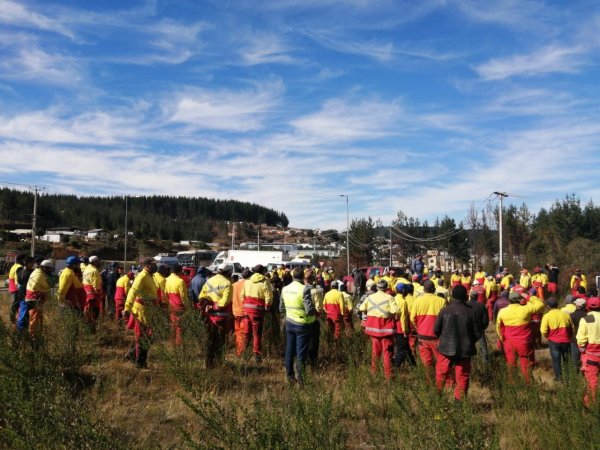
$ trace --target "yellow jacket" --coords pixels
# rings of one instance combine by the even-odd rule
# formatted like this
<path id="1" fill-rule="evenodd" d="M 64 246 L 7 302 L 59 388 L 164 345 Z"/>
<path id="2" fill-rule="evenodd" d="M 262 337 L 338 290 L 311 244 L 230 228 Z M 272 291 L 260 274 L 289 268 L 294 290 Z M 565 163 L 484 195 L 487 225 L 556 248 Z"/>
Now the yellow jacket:
<path id="1" fill-rule="evenodd" d="M 268 309 L 272 302 L 273 298 L 273 289 L 269 280 L 260 273 L 254 273 L 250 278 L 245 281 L 241 296 L 242 304 L 247 297 L 259 299 L 264 301 L 266 310 Z"/>
<path id="2" fill-rule="evenodd" d="M 67 267 L 61 272 L 59 279 L 59 284 L 57 292 L 60 301 L 64 301 L 68 292 L 71 287 L 78 289 L 82 287 L 82 283 L 77 276 L 73 270 Z"/>
<path id="3" fill-rule="evenodd" d="M 48 277 L 44 271 L 40 268 L 36 268 L 31 274 L 25 290 L 41 294 L 47 294 L 50 290 L 50 286 L 48 281 Z"/>
<path id="4" fill-rule="evenodd" d="M 220 308 L 224 308 L 232 302 L 233 294 L 232 285 L 230 280 L 221 274 L 217 274 L 206 281 L 199 295 L 199 298 L 208 298 Z M 242 301 L 245 295 L 242 292 Z M 244 287 L 245 290 L 246 283 Z"/>
<path id="5" fill-rule="evenodd" d="M 397 308 L 397 331 L 405 334 L 409 334 L 409 312 L 407 302 L 405 298 L 401 294 L 397 294 L 395 297 Z"/>
<path id="6" fill-rule="evenodd" d="M 160 296 L 159 300 L 164 303 L 168 303 L 168 301 L 165 290 L 166 280 L 166 279 L 161 273 L 157 272 L 153 273 L 153 278 L 157 287 L 157 291 L 159 291 Z"/>
<path id="7" fill-rule="evenodd" d="M 9 292 L 13 293 L 17 292 L 18 288 L 17 275 L 17 270 L 22 267 L 24 267 L 22 265 L 18 263 L 14 263 L 11 267 L 9 271 L 8 279 L 9 281 Z"/>
<path id="8" fill-rule="evenodd" d="M 581 286 L 587 289 L 587 280 L 585 275 L 583 274 L 581 274 L 580 286 Z M 576 275 L 574 275 L 571 277 L 570 284 L 570 288 L 572 289 L 574 285 L 576 279 Z"/>
<path id="9" fill-rule="evenodd" d="M 139 321 L 145 324 L 146 323 L 145 310 L 145 305 L 151 302 L 155 302 L 158 300 L 157 295 L 157 287 L 151 273 L 145 269 L 136 275 L 132 286 L 128 293 L 125 305 L 125 311 L 132 313 L 137 317 Z"/>
<path id="10" fill-rule="evenodd" d="M 520 276 L 519 285 L 520 285 L 525 288 L 529 288 L 531 285 L 532 279 L 530 275 L 528 274 L 523 274 Z"/>
<path id="11" fill-rule="evenodd" d="M 581 319 L 576 337 L 578 346 L 592 359 L 596 361 L 600 361 L 600 311 L 594 310 Z"/>
<path id="12" fill-rule="evenodd" d="M 497 293 L 498 291 L 498 286 L 495 280 L 491 280 L 491 281 L 486 279 L 484 283 L 484 287 L 486 292 L 486 298 L 490 298 L 493 293 Z"/>
<path id="13" fill-rule="evenodd" d="M 175 273 L 171 273 L 165 280 L 165 287 L 164 291 L 165 295 L 174 294 L 178 295 L 180 300 L 183 304 L 187 304 L 189 300 L 188 295 L 188 290 L 183 279 Z"/>
<path id="14" fill-rule="evenodd" d="M 100 273 L 97 268 L 92 264 L 88 264 L 85 269 L 83 273 L 83 287 L 88 286 L 93 288 L 96 294 L 102 292 L 102 282 L 101 278 Z"/>
<path id="15" fill-rule="evenodd" d="M 353 309 L 352 296 L 346 292 L 342 292 L 343 298 L 344 298 L 345 312 L 352 312 Z"/>
<path id="16" fill-rule="evenodd" d="M 323 301 L 323 307 L 327 314 L 329 316 L 337 318 L 344 313 L 345 306 L 343 294 L 339 290 L 335 289 L 330 289 L 325 295 Z"/>

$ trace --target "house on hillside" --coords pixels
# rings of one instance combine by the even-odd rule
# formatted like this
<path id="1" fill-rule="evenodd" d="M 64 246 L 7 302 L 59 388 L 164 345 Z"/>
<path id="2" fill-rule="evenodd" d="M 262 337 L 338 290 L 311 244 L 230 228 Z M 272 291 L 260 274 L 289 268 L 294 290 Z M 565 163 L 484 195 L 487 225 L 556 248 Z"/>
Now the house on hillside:
<path id="1" fill-rule="evenodd" d="M 109 237 L 109 233 L 106 231 L 102 229 L 94 229 L 87 231 L 86 239 L 87 237 L 88 241 L 90 239 L 95 239 L 99 240 L 102 239 L 106 239 Z"/>

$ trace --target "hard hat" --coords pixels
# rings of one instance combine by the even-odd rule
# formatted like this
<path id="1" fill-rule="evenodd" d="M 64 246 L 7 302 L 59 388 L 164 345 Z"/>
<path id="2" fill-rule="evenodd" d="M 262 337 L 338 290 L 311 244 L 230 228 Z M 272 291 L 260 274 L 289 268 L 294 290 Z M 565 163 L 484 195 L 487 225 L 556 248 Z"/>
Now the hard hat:
<path id="1" fill-rule="evenodd" d="M 218 265 L 217 270 L 220 272 L 226 271 L 230 268 L 229 267 L 227 263 L 222 263 Z"/>
<path id="2" fill-rule="evenodd" d="M 370 279 L 368 280 L 367 280 L 366 284 L 366 288 L 369 289 L 375 284 L 374 280 Z"/>
<path id="3" fill-rule="evenodd" d="M 67 266 L 69 266 L 75 264 L 80 264 L 81 260 L 76 256 L 69 256 L 66 260 L 65 262 Z"/>
<path id="4" fill-rule="evenodd" d="M 100 261 L 100 258 L 99 257 L 94 255 L 89 258 L 89 262 L 92 263 L 94 263 Z"/>
<path id="5" fill-rule="evenodd" d="M 404 289 L 405 288 L 405 284 L 400 282 L 396 284 L 395 288 L 397 292 L 398 292 Z"/>
<path id="6" fill-rule="evenodd" d="M 473 283 L 474 287 L 476 285 L 480 285 L 480 282 L 477 280 L 476 279 Z"/>
<path id="7" fill-rule="evenodd" d="M 41 267 L 45 267 L 54 268 L 54 264 L 52 260 L 46 259 L 47 260 L 43 260 L 40 264 Z"/>
<path id="8" fill-rule="evenodd" d="M 596 297 L 590 297 L 587 301 L 587 307 L 590 309 L 599 309 L 600 307 L 600 298 Z"/>

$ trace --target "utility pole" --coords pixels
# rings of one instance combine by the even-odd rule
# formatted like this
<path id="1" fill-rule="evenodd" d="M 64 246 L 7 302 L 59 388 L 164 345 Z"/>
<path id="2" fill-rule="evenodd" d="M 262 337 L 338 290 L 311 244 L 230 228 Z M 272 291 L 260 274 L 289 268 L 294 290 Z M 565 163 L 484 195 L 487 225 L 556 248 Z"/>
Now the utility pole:
<path id="1" fill-rule="evenodd" d="M 508 196 L 508 194 L 504 192 L 494 192 L 494 194 L 498 196 L 500 200 L 499 217 L 499 266 L 502 267 L 503 265 L 503 198 Z"/>
<path id="2" fill-rule="evenodd" d="M 31 244 L 31 257 L 35 257 L 35 244 L 36 236 L 37 214 L 37 186 L 34 186 L 34 197 L 33 212 L 32 221 Z"/>
<path id="3" fill-rule="evenodd" d="M 389 229 L 390 233 L 390 244 L 389 261 L 389 267 L 392 267 L 393 264 L 392 259 L 392 228 L 391 224 Z"/>
<path id="4" fill-rule="evenodd" d="M 127 273 L 127 255 L 128 233 L 128 197 L 129 196 L 125 195 L 125 214 L 124 233 L 125 231 L 124 238 L 124 254 L 123 267 L 124 273 Z"/>
<path id="5" fill-rule="evenodd" d="M 235 248 L 235 222 L 232 222 L 232 235 L 231 250 L 234 250 Z"/>
<path id="6" fill-rule="evenodd" d="M 349 250 L 350 252 L 349 243 L 349 196 L 346 194 L 340 194 L 341 197 L 345 197 L 346 198 L 347 220 L 346 239 L 346 243 L 347 265 L 347 275 L 350 275 L 350 261 Z"/>
<path id="7" fill-rule="evenodd" d="M 258 251 L 260 251 L 260 223 L 258 226 Z"/>

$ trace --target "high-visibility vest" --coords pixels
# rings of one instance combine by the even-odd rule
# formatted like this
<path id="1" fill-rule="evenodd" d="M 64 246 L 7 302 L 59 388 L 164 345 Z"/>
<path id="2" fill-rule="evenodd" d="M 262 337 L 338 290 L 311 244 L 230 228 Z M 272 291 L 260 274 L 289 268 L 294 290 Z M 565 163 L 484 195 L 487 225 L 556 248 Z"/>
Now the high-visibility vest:
<path id="1" fill-rule="evenodd" d="M 295 280 L 283 288 L 281 295 L 285 307 L 286 319 L 295 324 L 302 325 L 307 325 L 315 321 L 315 315 L 310 316 L 306 314 L 306 312 L 303 300 L 304 285 L 298 281 Z"/>
<path id="2" fill-rule="evenodd" d="M 394 335 L 396 330 L 395 319 L 395 315 L 398 309 L 395 301 L 393 297 L 383 292 L 379 291 L 370 295 L 363 304 L 360 309 L 365 311 L 367 315 L 365 326 L 365 334 L 375 337 L 384 337 Z"/>

